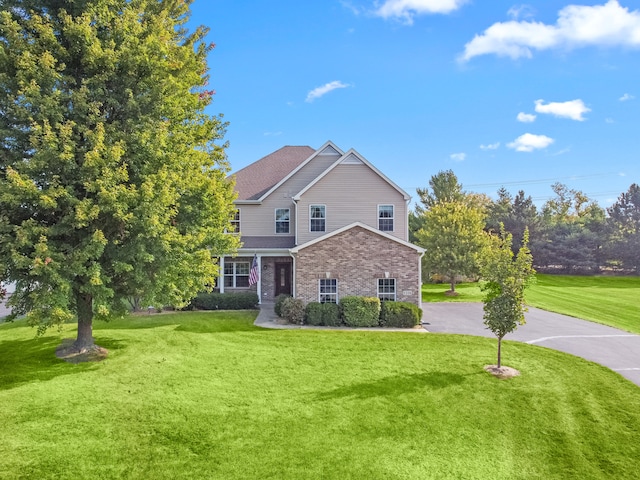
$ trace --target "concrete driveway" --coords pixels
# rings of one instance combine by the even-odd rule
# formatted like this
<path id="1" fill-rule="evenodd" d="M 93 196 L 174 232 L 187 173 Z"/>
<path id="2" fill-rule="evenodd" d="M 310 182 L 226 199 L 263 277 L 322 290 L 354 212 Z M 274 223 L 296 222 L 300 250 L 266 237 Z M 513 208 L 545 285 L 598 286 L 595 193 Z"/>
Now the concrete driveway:
<path id="1" fill-rule="evenodd" d="M 505 340 L 514 340 L 546 347 L 572 354 L 608 367 L 640 386 L 640 335 L 633 334 L 611 327 L 530 307 L 525 315 L 526 324 L 518 327 L 516 331 L 506 336 Z M 483 324 L 483 303 L 423 303 L 423 326 L 427 331 L 439 333 L 456 333 L 496 338 Z"/>

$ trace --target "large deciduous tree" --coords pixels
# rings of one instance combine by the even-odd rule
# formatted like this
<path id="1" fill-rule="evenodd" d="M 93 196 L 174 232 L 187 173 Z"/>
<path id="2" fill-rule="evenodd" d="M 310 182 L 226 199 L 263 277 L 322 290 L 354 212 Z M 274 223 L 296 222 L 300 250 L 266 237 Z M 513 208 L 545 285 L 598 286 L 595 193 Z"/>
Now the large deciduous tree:
<path id="1" fill-rule="evenodd" d="M 532 266 L 532 257 L 528 247 L 529 233 L 525 228 L 521 246 L 515 258 L 512 249 L 512 234 L 505 231 L 504 225 L 500 225 L 500 235 L 492 237 L 491 247 L 486 250 L 481 267 L 484 283 L 482 289 L 485 293 L 484 300 L 484 323 L 498 338 L 497 367 L 501 368 L 501 342 L 504 336 L 516 329 L 518 325 L 525 324 L 524 314 L 527 308 L 524 302 L 524 291 L 534 277 L 535 272 Z"/>
<path id="2" fill-rule="evenodd" d="M 138 296 L 148 305 L 181 305 L 206 285 L 213 285 L 218 269 L 211 257 L 236 249 L 236 238 L 223 233 L 232 213 L 233 185 L 226 180 L 227 164 L 222 139 L 225 126 L 220 117 L 204 113 L 214 92 L 207 90 L 208 72 L 206 57 L 212 46 L 204 44 L 205 28 L 189 33 L 185 28 L 192 2 L 176 0 L 0 0 L 0 281 L 15 281 L 15 292 L 9 300 L 15 314 L 24 313 L 40 331 L 78 316 L 78 333 L 73 349 L 80 352 L 93 348 L 92 318 L 104 318 L 121 311 L 124 297 Z"/>
<path id="3" fill-rule="evenodd" d="M 481 200 L 478 196 L 470 195 L 464 192 L 455 175 L 449 170 L 434 175 L 429 182 L 432 190 L 418 190 L 423 206 L 416 208 L 416 216 L 419 220 L 420 229 L 415 233 L 416 243 L 426 249 L 426 254 L 423 258 L 423 265 L 429 273 L 436 273 L 445 277 L 450 282 L 450 293 L 455 293 L 455 285 L 458 277 L 478 274 L 478 258 L 486 244 L 484 213 Z"/>

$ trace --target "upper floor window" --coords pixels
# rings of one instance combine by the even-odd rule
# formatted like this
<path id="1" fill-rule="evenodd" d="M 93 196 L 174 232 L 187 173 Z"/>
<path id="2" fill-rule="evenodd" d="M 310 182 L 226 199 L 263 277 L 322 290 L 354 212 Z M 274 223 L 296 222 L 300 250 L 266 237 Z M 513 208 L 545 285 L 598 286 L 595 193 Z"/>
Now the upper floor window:
<path id="1" fill-rule="evenodd" d="M 326 205 L 310 205 L 310 232 L 324 232 L 326 229 Z"/>
<path id="2" fill-rule="evenodd" d="M 394 231 L 394 205 L 378 205 L 378 226 L 379 230 L 384 231 Z"/>
<path id="3" fill-rule="evenodd" d="M 240 231 L 240 209 L 236 209 L 232 214 L 232 216 L 230 222 L 230 227 L 228 231 L 228 233 L 239 233 Z"/>
<path id="4" fill-rule="evenodd" d="M 337 279 L 319 279 L 319 303 L 338 303 L 337 290 Z"/>
<path id="5" fill-rule="evenodd" d="M 235 288 L 249 287 L 250 263 L 248 262 L 225 262 L 224 267 L 224 287 Z"/>
<path id="6" fill-rule="evenodd" d="M 396 301 L 396 279 L 392 278 L 380 278 L 378 280 L 377 297 L 382 301 Z"/>
<path id="7" fill-rule="evenodd" d="M 279 208 L 275 210 L 275 233 L 282 233 L 286 234 L 290 233 L 290 209 L 286 208 Z"/>

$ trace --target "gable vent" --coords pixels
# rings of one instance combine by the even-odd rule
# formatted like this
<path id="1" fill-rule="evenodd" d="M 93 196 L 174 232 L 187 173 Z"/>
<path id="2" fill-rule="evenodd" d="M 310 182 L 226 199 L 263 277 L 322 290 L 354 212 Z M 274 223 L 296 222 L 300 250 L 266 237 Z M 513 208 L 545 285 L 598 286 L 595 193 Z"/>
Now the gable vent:
<path id="1" fill-rule="evenodd" d="M 329 145 L 323 149 L 318 155 L 322 155 L 339 156 L 340 154 L 336 149 Z"/>
<path id="2" fill-rule="evenodd" d="M 350 165 L 360 165 L 364 163 L 355 155 L 353 154 L 350 154 L 343 160 L 342 160 L 341 164 Z"/>

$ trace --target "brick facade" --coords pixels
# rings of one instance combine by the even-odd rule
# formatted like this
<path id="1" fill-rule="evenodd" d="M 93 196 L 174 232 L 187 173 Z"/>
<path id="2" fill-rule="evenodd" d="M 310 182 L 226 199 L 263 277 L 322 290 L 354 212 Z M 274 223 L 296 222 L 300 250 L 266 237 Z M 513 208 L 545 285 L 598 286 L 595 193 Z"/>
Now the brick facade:
<path id="1" fill-rule="evenodd" d="M 387 277 L 396 279 L 396 300 L 410 302 L 420 306 L 419 263 L 420 253 L 415 249 L 357 226 L 299 250 L 296 254 L 296 269 L 295 273 L 296 297 L 308 302 L 319 301 L 319 278 L 334 278 L 338 280 L 338 298 L 351 295 L 377 297 L 378 279 Z"/>

